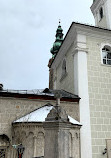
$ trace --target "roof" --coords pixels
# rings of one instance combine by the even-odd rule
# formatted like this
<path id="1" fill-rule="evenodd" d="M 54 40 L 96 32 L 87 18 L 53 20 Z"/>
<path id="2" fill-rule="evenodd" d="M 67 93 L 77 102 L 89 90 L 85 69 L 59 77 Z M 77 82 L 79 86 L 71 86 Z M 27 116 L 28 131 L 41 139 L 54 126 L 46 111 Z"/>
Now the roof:
<path id="1" fill-rule="evenodd" d="M 0 90 L 0 97 L 9 97 L 20 98 L 35 99 L 51 100 L 55 100 L 54 96 L 56 92 L 60 92 L 62 95 L 61 101 L 77 102 L 79 102 L 79 98 L 80 99 L 77 95 L 75 95 L 64 90 L 53 90 L 46 88 L 47 89 L 42 89 L 36 90 L 38 89 L 32 90 Z"/>
<path id="2" fill-rule="evenodd" d="M 69 32 L 74 24 L 76 25 L 88 27 L 87 28 L 97 29 L 104 30 L 110 32 L 111 32 L 111 29 L 108 29 L 104 27 L 104 28 L 99 26 L 95 26 L 87 24 L 76 22 L 72 22 L 72 23 L 69 28 L 67 32 L 61 45 L 58 51 L 58 52 L 51 62 L 50 64 L 50 68 L 52 64 L 56 57 L 59 52 L 59 51 L 63 44 Z"/>
<path id="3" fill-rule="evenodd" d="M 50 94 L 48 95 L 53 95 L 53 97 L 55 93 L 59 92 L 62 96 L 64 99 L 64 97 L 71 98 L 79 98 L 80 99 L 78 96 L 66 91 L 61 89 L 62 90 L 52 90 L 47 88 L 45 89 L 44 89 L 43 93 Z"/>
<path id="4" fill-rule="evenodd" d="M 45 120 L 45 119 L 50 111 L 53 107 L 53 105 L 46 105 L 42 107 L 24 116 L 19 119 L 14 121 L 13 123 L 20 123 L 25 122 L 23 123 L 27 122 L 26 123 L 34 122 L 38 123 L 36 122 L 44 122 Z M 69 116 L 68 115 L 69 121 L 69 122 L 75 125 L 80 125 L 81 127 L 81 124 L 77 121 L 71 117 Z"/>

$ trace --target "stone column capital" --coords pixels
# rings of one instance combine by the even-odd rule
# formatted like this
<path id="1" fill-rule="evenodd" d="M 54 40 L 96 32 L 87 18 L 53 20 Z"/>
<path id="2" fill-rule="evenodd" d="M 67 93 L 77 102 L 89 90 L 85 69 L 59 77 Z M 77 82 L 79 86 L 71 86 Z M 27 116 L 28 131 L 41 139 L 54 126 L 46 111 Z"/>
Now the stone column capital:
<path id="1" fill-rule="evenodd" d="M 74 56 L 76 53 L 80 52 L 84 52 L 88 53 L 89 49 L 88 48 L 76 47 L 73 49 L 72 55 Z"/>

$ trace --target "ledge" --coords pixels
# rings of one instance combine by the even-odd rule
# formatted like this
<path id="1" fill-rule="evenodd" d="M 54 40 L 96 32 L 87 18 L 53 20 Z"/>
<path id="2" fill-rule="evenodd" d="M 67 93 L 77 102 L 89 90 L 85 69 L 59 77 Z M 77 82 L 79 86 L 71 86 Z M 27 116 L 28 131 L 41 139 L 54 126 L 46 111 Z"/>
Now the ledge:
<path id="1" fill-rule="evenodd" d="M 101 66 L 110 67 L 111 67 L 111 65 L 101 63 Z"/>

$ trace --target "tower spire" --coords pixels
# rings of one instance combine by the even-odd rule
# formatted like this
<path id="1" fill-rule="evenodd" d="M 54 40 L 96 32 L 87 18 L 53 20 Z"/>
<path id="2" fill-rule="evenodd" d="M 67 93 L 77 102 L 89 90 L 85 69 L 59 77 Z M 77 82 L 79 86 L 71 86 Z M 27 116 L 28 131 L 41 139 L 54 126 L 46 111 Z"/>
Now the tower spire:
<path id="1" fill-rule="evenodd" d="M 61 45 L 63 41 L 63 29 L 62 29 L 60 24 L 61 24 L 60 20 L 59 18 L 59 23 L 58 28 L 57 28 L 55 37 L 56 37 L 55 41 L 52 48 L 51 48 L 50 52 L 52 53 L 52 57 L 54 58 L 58 52 Z"/>

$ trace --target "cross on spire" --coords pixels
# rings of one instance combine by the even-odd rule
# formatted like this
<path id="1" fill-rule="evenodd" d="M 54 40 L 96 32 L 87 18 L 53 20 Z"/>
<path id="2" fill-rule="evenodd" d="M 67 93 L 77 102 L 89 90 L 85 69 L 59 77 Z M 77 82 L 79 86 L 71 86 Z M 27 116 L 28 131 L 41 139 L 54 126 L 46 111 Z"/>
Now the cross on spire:
<path id="1" fill-rule="evenodd" d="M 61 19 L 59 19 L 59 26 L 61 22 Z"/>

